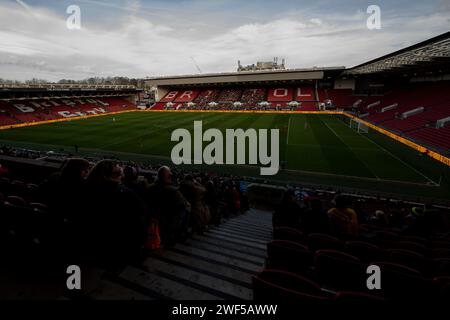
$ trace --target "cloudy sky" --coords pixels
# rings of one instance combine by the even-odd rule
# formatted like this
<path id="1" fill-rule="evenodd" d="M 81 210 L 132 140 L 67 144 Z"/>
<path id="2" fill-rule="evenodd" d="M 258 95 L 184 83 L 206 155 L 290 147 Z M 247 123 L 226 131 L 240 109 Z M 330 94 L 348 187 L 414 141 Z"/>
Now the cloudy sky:
<path id="1" fill-rule="evenodd" d="M 96 76 L 119 76 L 138 77 L 198 73 L 195 62 L 203 73 L 235 71 L 238 58 L 244 64 L 268 60 L 276 56 L 286 58 L 288 68 L 297 68 L 319 66 L 345 66 L 350 67 L 440 34 L 450 30 L 450 0 L 377 0 L 336 0 L 332 1 L 316 0 L 158 0 L 0 0 L 0 78 L 23 80 L 35 77 L 56 81 L 63 78 L 80 79 Z M 369 5 L 378 5 L 381 9 L 381 30 L 367 30 L 366 21 L 369 15 L 366 11 Z M 78 5 L 81 11 L 81 30 L 68 29 L 66 21 L 70 15 L 66 12 L 69 5 Z"/>

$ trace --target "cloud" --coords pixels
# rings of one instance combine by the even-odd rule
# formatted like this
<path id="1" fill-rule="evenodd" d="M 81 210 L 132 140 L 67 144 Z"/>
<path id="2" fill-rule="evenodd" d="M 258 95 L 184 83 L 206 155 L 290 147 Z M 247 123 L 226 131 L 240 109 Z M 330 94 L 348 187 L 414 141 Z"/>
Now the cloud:
<path id="1" fill-rule="evenodd" d="M 33 15 L 19 6 L 0 3 L 0 67 L 2 71 L 2 77 L 22 80 L 35 77 L 56 80 L 63 78 L 79 79 L 94 76 L 107 76 L 120 75 L 134 77 L 196 73 L 196 68 L 191 58 L 192 56 L 204 72 L 222 72 L 235 70 L 239 59 L 244 64 L 264 60 L 271 60 L 273 56 L 285 57 L 289 67 L 336 66 L 352 66 L 446 31 L 449 27 L 447 14 L 439 12 L 414 18 L 390 17 L 382 22 L 383 30 L 370 32 L 366 27 L 365 15 L 360 11 L 345 15 L 330 11 L 329 15 L 311 16 L 304 14 L 289 15 L 266 21 L 242 20 L 237 25 L 235 20 L 232 27 L 215 29 L 205 27 L 203 22 L 195 21 L 188 25 L 179 21 L 191 19 L 187 14 L 177 19 L 154 19 L 140 13 L 142 6 L 141 1 L 127 0 L 124 8 L 107 27 L 94 21 L 82 22 L 82 30 L 67 30 L 64 12 L 59 14 L 47 8 L 31 8 Z"/>

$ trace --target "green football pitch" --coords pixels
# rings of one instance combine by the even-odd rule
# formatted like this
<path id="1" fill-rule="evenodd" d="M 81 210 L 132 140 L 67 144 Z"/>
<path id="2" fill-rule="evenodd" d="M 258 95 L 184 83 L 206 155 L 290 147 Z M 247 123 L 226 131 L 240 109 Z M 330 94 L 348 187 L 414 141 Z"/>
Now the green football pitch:
<path id="1" fill-rule="evenodd" d="M 171 150 L 176 143 L 170 140 L 172 131 L 178 128 L 185 128 L 193 132 L 193 121 L 202 120 L 204 130 L 209 128 L 226 129 L 280 129 L 280 160 L 284 168 L 275 176 L 258 177 L 267 180 L 283 182 L 297 182 L 325 186 L 326 185 L 391 193 L 401 193 L 434 198 L 450 198 L 448 184 L 449 168 L 391 139 L 371 130 L 367 133 L 359 133 L 349 127 L 348 120 L 343 116 L 328 115 L 235 113 L 149 112 L 127 113 L 4 130 L 0 130 L 0 143 L 10 145 L 56 151 L 61 150 L 73 152 L 75 145 L 79 145 L 81 154 L 112 155 L 128 160 L 148 161 L 162 163 L 170 163 Z M 214 170 L 249 176 L 259 176 L 259 168 L 248 166 L 215 166 Z"/>

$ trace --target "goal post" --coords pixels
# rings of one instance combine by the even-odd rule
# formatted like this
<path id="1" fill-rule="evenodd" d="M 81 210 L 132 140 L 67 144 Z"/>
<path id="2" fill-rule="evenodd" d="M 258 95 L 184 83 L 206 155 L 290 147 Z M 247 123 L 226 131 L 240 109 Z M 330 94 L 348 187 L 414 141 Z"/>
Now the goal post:
<path id="1" fill-rule="evenodd" d="M 350 118 L 350 128 L 358 132 L 359 133 L 363 133 L 367 134 L 369 130 L 369 127 L 365 124 L 357 120 L 352 118 L 351 120 Z"/>

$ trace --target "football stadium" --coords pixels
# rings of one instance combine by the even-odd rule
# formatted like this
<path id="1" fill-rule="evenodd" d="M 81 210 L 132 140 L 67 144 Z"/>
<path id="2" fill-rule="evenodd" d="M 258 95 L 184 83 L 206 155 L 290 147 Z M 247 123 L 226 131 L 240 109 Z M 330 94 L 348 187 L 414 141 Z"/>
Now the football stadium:
<path id="1" fill-rule="evenodd" d="M 0 81 L 0 246 L 5 259 L 0 268 L 0 300 L 151 300 L 149 306 L 156 308 L 155 301 L 178 301 L 159 305 L 163 314 L 203 317 L 211 300 L 227 300 L 223 312 L 233 314 L 285 316 L 289 306 L 333 305 L 370 303 L 385 305 L 394 302 L 443 303 L 450 298 L 450 32 L 440 33 L 404 46 L 382 49 L 385 54 L 345 68 L 337 58 L 335 66 L 288 68 L 284 59 L 243 66 L 239 60 L 237 71 L 204 73 L 191 56 L 198 73 L 153 75 L 133 82 L 123 80 L 105 81 Z M 20 0 L 13 4 L 28 12 L 32 8 Z M 0 54 L 8 49 L 0 44 Z"/>

